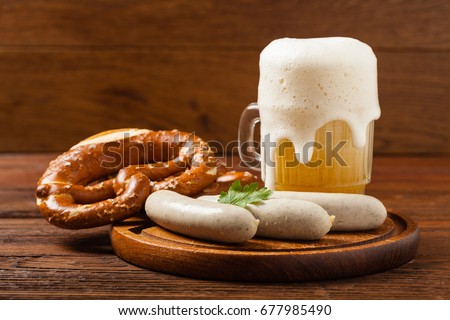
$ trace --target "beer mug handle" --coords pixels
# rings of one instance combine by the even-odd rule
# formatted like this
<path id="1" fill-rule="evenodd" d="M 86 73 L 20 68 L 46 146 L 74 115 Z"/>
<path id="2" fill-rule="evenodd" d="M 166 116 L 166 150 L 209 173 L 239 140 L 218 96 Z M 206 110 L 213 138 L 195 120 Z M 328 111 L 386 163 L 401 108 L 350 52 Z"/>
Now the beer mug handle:
<path id="1" fill-rule="evenodd" d="M 256 150 L 254 138 L 254 133 L 256 124 L 260 122 L 259 109 L 257 103 L 250 103 L 244 110 L 240 118 L 238 136 L 238 150 L 241 161 L 247 166 L 259 171 L 261 159 L 260 154 Z"/>

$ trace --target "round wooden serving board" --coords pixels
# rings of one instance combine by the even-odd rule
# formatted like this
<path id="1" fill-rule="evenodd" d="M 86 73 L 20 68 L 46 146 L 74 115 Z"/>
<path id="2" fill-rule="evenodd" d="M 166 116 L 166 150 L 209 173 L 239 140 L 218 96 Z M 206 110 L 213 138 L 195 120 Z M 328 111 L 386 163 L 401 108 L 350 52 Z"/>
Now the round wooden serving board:
<path id="1" fill-rule="evenodd" d="M 417 250 L 419 239 L 418 226 L 405 215 L 389 212 L 388 217 L 382 226 L 375 230 L 363 232 L 331 232 L 318 241 L 285 241 L 259 238 L 255 238 L 242 244 L 232 245 L 202 241 L 173 233 L 155 225 L 144 215 L 135 216 L 112 226 L 111 237 L 113 249 L 119 257 L 133 264 L 156 271 L 195 278 L 234 281 L 269 282 L 287 282 L 344 278 L 374 273 L 393 268 L 405 263 L 413 258 Z"/>

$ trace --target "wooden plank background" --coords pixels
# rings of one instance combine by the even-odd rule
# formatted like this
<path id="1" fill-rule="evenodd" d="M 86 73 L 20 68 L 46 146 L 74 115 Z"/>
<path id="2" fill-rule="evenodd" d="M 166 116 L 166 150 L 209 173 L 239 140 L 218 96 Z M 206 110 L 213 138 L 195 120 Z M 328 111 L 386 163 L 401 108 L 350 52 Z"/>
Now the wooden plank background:
<path id="1" fill-rule="evenodd" d="M 450 2 L 446 0 L 378 0 L 262 1 L 250 0 L 228 1 L 204 1 L 175 0 L 169 1 L 105 0 L 0 0 L 0 152 L 61 151 L 85 137 L 103 130 L 121 127 L 143 127 L 153 129 L 177 129 L 194 132 L 208 140 L 215 140 L 225 144 L 236 139 L 239 116 L 246 104 L 256 99 L 257 92 L 259 52 L 273 39 L 287 36 L 295 37 L 348 36 L 360 39 L 373 47 L 379 61 L 379 85 L 382 118 L 376 122 L 375 152 L 379 154 L 399 154 L 450 153 Z"/>

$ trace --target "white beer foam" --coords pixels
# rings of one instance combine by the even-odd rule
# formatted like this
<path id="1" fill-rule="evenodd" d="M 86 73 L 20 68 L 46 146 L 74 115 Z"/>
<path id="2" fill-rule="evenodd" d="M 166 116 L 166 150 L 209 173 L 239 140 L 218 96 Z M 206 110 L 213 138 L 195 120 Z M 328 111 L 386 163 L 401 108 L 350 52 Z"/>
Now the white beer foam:
<path id="1" fill-rule="evenodd" d="M 304 144 L 314 141 L 316 131 L 326 123 L 337 120 L 344 120 L 352 130 L 353 145 L 357 148 L 363 148 L 366 142 L 366 131 L 369 124 L 380 116 L 377 83 L 377 60 L 371 48 L 366 44 L 355 39 L 342 37 L 331 37 L 327 38 L 297 39 L 287 38 L 274 40 L 260 54 L 260 77 L 258 91 L 258 104 L 260 109 L 261 127 L 261 138 L 270 133 L 271 142 L 286 138 L 292 142 L 297 153 L 302 152 Z M 302 156 L 298 160 L 303 163 L 310 161 L 312 156 L 310 151 L 306 162 Z M 274 159 L 275 149 L 270 157 Z"/>

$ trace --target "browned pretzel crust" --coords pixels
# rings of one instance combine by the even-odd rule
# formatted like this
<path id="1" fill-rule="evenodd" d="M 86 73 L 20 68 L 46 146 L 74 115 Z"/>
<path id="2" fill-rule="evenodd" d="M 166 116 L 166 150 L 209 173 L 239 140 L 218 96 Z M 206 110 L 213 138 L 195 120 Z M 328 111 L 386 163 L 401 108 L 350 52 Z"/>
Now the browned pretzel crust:
<path id="1" fill-rule="evenodd" d="M 37 203 L 42 214 L 49 222 L 61 228 L 76 229 L 95 227 L 128 218 L 140 209 L 151 192 L 162 189 L 173 190 L 185 195 L 195 195 L 214 182 L 217 176 L 217 164 L 212 152 L 207 143 L 192 134 L 175 130 L 169 131 L 153 131 L 141 129 L 121 129 L 102 133 L 86 139 L 52 161 L 39 181 L 36 193 Z"/>

